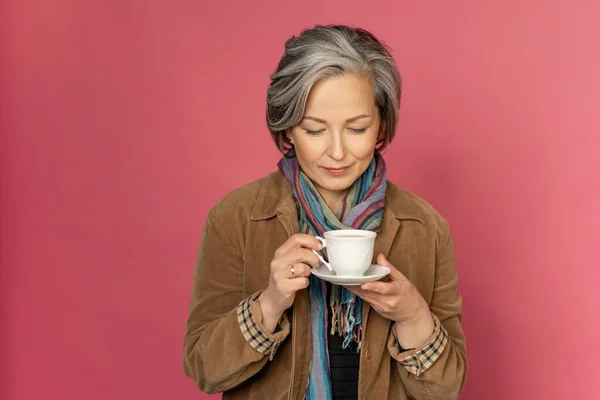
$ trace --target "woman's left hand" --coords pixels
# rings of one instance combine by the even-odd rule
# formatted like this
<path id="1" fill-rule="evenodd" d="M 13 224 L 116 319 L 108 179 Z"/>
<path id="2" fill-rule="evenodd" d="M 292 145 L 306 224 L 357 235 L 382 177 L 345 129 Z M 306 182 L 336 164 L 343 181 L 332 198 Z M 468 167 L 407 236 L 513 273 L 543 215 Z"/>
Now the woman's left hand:
<path id="1" fill-rule="evenodd" d="M 347 289 L 367 302 L 382 316 L 396 322 L 398 330 L 402 337 L 397 338 L 403 346 L 408 345 L 413 347 L 428 337 L 433 332 L 434 324 L 428 305 L 415 286 L 385 258 L 384 254 L 379 254 L 377 258 L 377 264 L 390 268 L 389 282 L 380 281 L 364 283 L 360 286 L 346 286 Z"/>

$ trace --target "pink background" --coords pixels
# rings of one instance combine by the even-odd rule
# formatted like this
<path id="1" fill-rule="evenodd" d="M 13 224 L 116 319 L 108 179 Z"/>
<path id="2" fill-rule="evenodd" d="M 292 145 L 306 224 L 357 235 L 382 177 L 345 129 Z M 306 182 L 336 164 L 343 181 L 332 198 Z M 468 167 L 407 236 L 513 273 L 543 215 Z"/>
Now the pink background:
<path id="1" fill-rule="evenodd" d="M 600 8 L 594 1 L 521 0 L 497 1 L 343 1 L 263 2 L 151 1 L 4 0 L 0 5 L 1 275 L 1 398 L 9 400 L 60 399 L 208 399 L 182 373 L 181 350 L 196 250 L 207 209 L 230 190 L 274 170 L 278 156 L 264 124 L 265 90 L 288 37 L 315 23 L 350 23 L 370 29 L 392 47 L 405 81 L 398 138 L 386 154 L 391 179 L 428 200 L 452 223 L 464 303 L 464 327 L 468 342 L 469 374 L 463 399 L 597 399 L 599 328 L 600 157 L 598 153 L 600 125 L 600 34 L 594 27 Z"/>

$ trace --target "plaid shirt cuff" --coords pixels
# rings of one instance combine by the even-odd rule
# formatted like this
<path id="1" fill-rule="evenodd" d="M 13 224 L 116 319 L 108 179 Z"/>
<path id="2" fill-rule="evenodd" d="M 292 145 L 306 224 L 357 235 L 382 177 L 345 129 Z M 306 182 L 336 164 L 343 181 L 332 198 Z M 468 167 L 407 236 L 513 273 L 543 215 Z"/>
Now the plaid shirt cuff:
<path id="1" fill-rule="evenodd" d="M 274 333 L 269 333 L 262 324 L 262 312 L 257 299 L 261 292 L 259 292 L 246 299 L 239 304 L 237 310 L 237 319 L 243 336 L 249 345 L 257 352 L 264 355 L 269 355 L 269 360 L 272 360 L 275 353 L 280 344 L 287 336 L 290 330 L 290 324 L 285 312 Z"/>
<path id="2" fill-rule="evenodd" d="M 446 330 L 441 324 L 438 318 L 432 314 L 435 325 L 434 331 L 430 339 L 426 345 L 419 349 L 403 350 L 397 340 L 395 325 L 391 330 L 392 331 L 388 342 L 388 348 L 393 358 L 412 374 L 419 376 L 432 366 L 443 352 L 448 342 L 448 334 Z"/>

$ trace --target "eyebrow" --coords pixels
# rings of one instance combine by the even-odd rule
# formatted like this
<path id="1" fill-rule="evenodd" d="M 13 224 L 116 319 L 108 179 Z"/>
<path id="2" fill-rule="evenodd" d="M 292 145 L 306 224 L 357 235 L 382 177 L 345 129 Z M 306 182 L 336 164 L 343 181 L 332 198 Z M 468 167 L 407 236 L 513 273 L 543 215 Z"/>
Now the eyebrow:
<path id="1" fill-rule="evenodd" d="M 346 123 L 353 122 L 360 119 L 364 118 L 368 118 L 371 116 L 366 114 L 362 114 L 348 119 L 347 121 L 346 119 Z M 306 116 L 302 118 L 312 120 L 317 122 L 326 124 L 326 121 L 315 117 L 310 116 Z"/>

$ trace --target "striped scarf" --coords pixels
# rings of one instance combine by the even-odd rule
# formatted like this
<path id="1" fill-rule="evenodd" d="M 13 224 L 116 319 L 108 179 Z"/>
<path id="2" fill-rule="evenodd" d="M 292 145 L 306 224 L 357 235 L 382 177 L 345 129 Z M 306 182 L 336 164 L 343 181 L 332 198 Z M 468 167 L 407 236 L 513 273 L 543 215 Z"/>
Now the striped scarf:
<path id="1" fill-rule="evenodd" d="M 293 149 L 278 164 L 280 170 L 292 185 L 294 196 L 298 206 L 300 233 L 322 236 L 325 231 L 341 229 L 360 229 L 378 232 L 380 230 L 385 200 L 386 186 L 386 169 L 384 161 L 378 151 L 366 170 L 354 183 L 340 205 L 336 213 L 331 210 L 299 165 Z M 351 341 L 356 342 L 360 351 L 362 328 L 362 300 L 354 295 L 342 286 L 332 285 L 329 307 L 325 307 L 326 285 L 312 274 L 309 279 L 310 320 L 312 329 L 312 361 L 308 386 L 306 396 L 306 400 L 322 399 L 331 400 L 331 383 L 329 373 L 329 356 L 327 348 L 327 319 L 331 312 L 331 334 L 337 334 L 344 338 L 343 348 L 347 348 Z"/>

